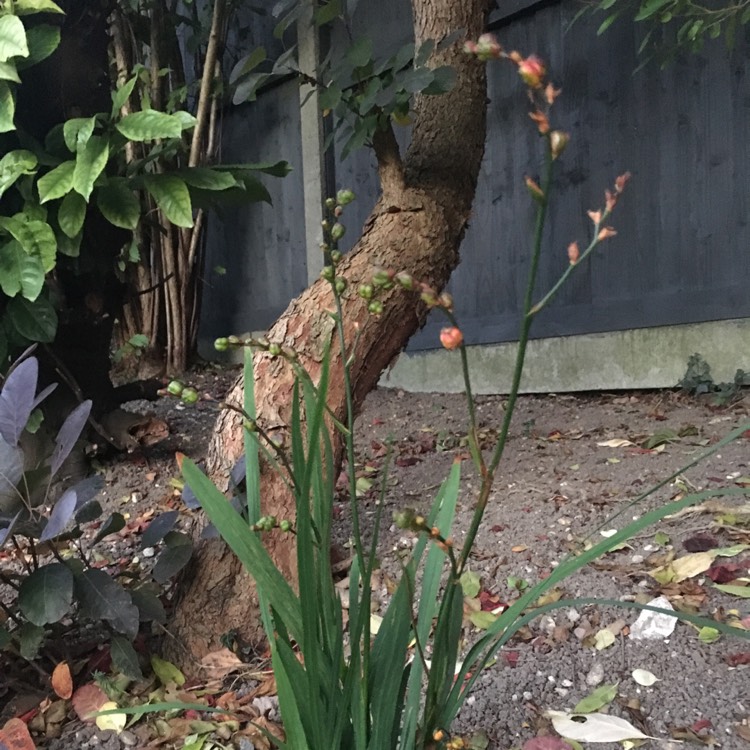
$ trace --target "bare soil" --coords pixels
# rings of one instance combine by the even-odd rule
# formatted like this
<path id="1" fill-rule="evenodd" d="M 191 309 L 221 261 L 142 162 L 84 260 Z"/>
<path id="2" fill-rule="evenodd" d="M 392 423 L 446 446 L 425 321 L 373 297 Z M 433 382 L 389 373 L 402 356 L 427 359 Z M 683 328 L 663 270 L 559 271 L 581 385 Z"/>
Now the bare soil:
<path id="1" fill-rule="evenodd" d="M 564 557 L 692 487 L 702 489 L 750 484 L 750 440 L 746 436 L 727 446 L 643 502 L 633 503 L 646 489 L 685 466 L 750 417 L 750 394 L 746 393 L 729 405 L 715 407 L 710 400 L 673 392 L 521 396 L 504 458 L 470 565 L 481 581 L 480 604 L 486 611 L 513 601 L 519 588 L 548 576 Z M 681 621 L 667 639 L 636 641 L 627 635 L 638 611 L 607 606 L 558 609 L 522 631 L 481 676 L 459 719 L 459 733 L 484 732 L 492 750 L 520 748 L 526 739 L 553 731 L 543 712 L 550 709 L 569 711 L 597 685 L 618 683 L 618 698 L 606 709 L 663 741 L 678 738 L 729 750 L 750 748 L 750 666 L 736 663 L 750 651 L 747 641 L 723 636 L 713 643 L 702 643 L 695 628 Z M 469 524 L 478 482 L 467 451 L 465 401 L 459 395 L 413 394 L 380 389 L 370 395 L 358 423 L 357 472 L 362 479 L 360 505 L 365 519 L 374 518 L 382 465 L 389 440 L 393 446 L 393 464 L 387 485 L 378 594 L 385 603 L 390 581 L 398 575 L 398 557 L 413 545 L 413 536 L 391 524 L 392 512 L 409 506 L 425 512 L 456 457 L 464 458 L 460 502 L 454 537 L 459 543 Z M 705 572 L 664 587 L 648 573 L 701 544 L 716 547 L 750 543 L 750 518 L 747 495 L 705 504 L 640 533 L 626 548 L 609 554 L 559 586 L 562 598 L 585 597 L 644 602 L 665 592 L 676 608 L 691 608 L 722 621 L 741 621 L 750 628 L 750 600 L 718 592 Z M 180 506 L 170 479 L 176 477 L 175 451 L 200 459 L 206 447 L 217 405 L 236 371 L 207 368 L 192 378 L 203 398 L 196 406 L 185 408 L 175 400 L 130 404 L 133 409 L 155 413 L 170 424 L 171 436 L 157 446 L 104 463 L 107 505 L 135 517 Z M 38 746 L 56 749 L 103 747 L 113 750 L 143 744 L 144 731 L 119 736 L 80 725 L 71 713 L 59 739 L 38 740 Z M 484 448 L 491 449 L 504 412 L 503 397 L 479 397 L 477 411 Z M 348 541 L 348 502 L 343 492 L 336 507 L 340 544 L 345 552 Z M 8 703 L 0 715 L 3 720 L 30 708 L 21 691 L 6 690 Z M 112 556 L 140 555 L 138 532 L 116 539 Z M 747 580 L 750 554 L 744 552 L 715 562 L 739 564 L 737 578 Z M 660 680 L 648 688 L 634 682 L 632 670 L 647 669 Z M 597 650 L 596 633 L 611 625 L 615 643 Z M 654 451 L 641 447 L 658 432 L 669 439 Z M 479 633 L 467 620 L 467 644 Z M 226 746 L 249 749 L 245 739 Z M 185 509 L 181 520 L 187 529 L 191 513 Z M 655 741 L 643 747 L 670 747 Z"/>

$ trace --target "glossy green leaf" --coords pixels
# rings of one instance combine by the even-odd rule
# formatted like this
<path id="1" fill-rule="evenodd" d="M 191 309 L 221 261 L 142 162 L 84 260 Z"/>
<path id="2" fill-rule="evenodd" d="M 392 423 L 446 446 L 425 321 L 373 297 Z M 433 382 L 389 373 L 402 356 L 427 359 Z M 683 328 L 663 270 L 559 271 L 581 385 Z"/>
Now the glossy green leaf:
<path id="1" fill-rule="evenodd" d="M 112 117 L 114 118 L 130 98 L 138 78 L 134 76 L 124 83 L 122 86 L 112 93 L 112 99 L 113 103 L 112 108 Z"/>
<path id="2" fill-rule="evenodd" d="M 20 83 L 21 81 L 14 63 L 12 62 L 0 62 L 0 80 L 4 80 L 11 81 L 15 83 Z"/>
<path id="3" fill-rule="evenodd" d="M 33 302 L 17 296 L 8 302 L 6 310 L 7 319 L 11 326 L 23 337 L 31 342 L 50 343 L 54 340 L 57 327 L 57 314 L 48 300 L 44 297 L 39 297 Z"/>
<path id="4" fill-rule="evenodd" d="M 608 705 L 617 697 L 618 684 L 606 684 L 597 688 L 591 693 L 580 701 L 573 709 L 573 713 L 579 713 L 584 714 L 599 711 L 603 708 Z"/>
<path id="5" fill-rule="evenodd" d="M 96 194 L 97 205 L 102 214 L 109 222 L 115 226 L 131 230 L 135 229 L 140 219 L 141 209 L 139 200 L 124 180 L 112 180 L 106 185 L 97 189 Z"/>
<path id="6" fill-rule="evenodd" d="M 96 117 L 88 118 L 74 118 L 66 121 L 63 126 L 63 135 L 65 143 L 69 151 L 75 153 L 86 145 L 93 134 L 96 123 Z"/>
<path id="7" fill-rule="evenodd" d="M 53 229 L 44 221 L 34 219 L 29 221 L 22 213 L 12 217 L 0 217 L 0 227 L 9 233 L 16 239 L 28 254 L 37 257 L 41 261 L 46 272 L 51 271 L 55 264 L 57 244 Z"/>
<path id="8" fill-rule="evenodd" d="M 15 102 L 10 87 L 6 81 L 0 81 L 0 133 L 9 132 L 15 130 L 14 120 L 15 112 Z"/>
<path id="9" fill-rule="evenodd" d="M 61 563 L 52 563 L 39 568 L 30 574 L 22 583 L 18 595 L 18 606 L 24 617 L 32 623 L 39 626 L 57 622 L 71 610 L 73 595 L 74 576 L 68 567 Z"/>
<path id="10" fill-rule="evenodd" d="M 45 272 L 40 260 L 26 253 L 15 239 L 0 247 L 0 286 L 4 294 L 9 297 L 15 297 L 19 292 L 30 301 L 34 301 L 40 293 L 44 283 Z"/>
<path id="11" fill-rule="evenodd" d="M 189 228 L 193 226 L 192 206 L 189 192 L 186 184 L 182 179 L 169 175 L 153 175 L 145 179 L 146 188 L 154 199 L 167 220 L 180 227 Z"/>
<path id="12" fill-rule="evenodd" d="M 152 109 L 144 109 L 144 110 L 127 115 L 116 125 L 117 130 L 125 137 L 133 141 L 148 141 L 158 139 L 180 138 L 182 131 L 182 122 L 178 117 Z"/>
<path id="13" fill-rule="evenodd" d="M 181 170 L 176 174 L 190 186 L 210 190 L 216 190 L 220 191 L 237 186 L 237 182 L 230 172 L 216 170 L 204 167 L 194 167 Z"/>
<path id="14" fill-rule="evenodd" d="M 73 189 L 74 173 L 76 165 L 76 161 L 70 160 L 63 163 L 53 169 L 38 180 L 37 185 L 40 202 L 43 203 L 63 197 Z"/>
<path id="15" fill-rule="evenodd" d="M 83 197 L 77 192 L 72 192 L 65 196 L 58 209 L 58 222 L 61 229 L 68 238 L 74 238 L 81 232 L 85 219 L 87 208 L 87 204 Z"/>
<path id="16" fill-rule="evenodd" d="M 60 27 L 47 24 L 40 24 L 40 25 L 29 28 L 27 32 L 26 37 L 29 49 L 29 55 L 24 61 L 19 61 L 18 65 L 19 69 L 24 69 L 47 58 L 56 50 L 60 43 Z"/>
<path id="17" fill-rule="evenodd" d="M 0 196 L 2 196 L 9 187 L 13 185 L 20 176 L 34 173 L 37 166 L 37 158 L 31 151 L 23 150 L 15 150 L 6 153 L 0 160 Z"/>
<path id="18" fill-rule="evenodd" d="M 52 0 L 15 0 L 13 5 L 15 14 L 20 16 L 44 12 L 48 12 L 60 14 L 64 14 L 64 11 Z"/>
<path id="19" fill-rule="evenodd" d="M 73 182 L 73 188 L 88 202 L 95 182 L 105 168 L 109 158 L 109 141 L 101 136 L 94 135 L 90 137 L 86 145 L 77 153 Z"/>
<path id="20" fill-rule="evenodd" d="M 29 53 L 26 36 L 26 31 L 22 21 L 16 15 L 5 15 L 0 18 L 0 62 L 4 62 L 13 57 L 27 57 Z"/>

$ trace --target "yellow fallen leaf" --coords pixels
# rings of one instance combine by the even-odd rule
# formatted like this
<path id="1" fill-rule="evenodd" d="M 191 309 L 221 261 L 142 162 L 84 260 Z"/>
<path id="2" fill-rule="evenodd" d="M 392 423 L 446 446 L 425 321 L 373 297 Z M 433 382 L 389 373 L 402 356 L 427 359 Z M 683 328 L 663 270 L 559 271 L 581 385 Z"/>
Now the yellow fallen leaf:
<path id="1" fill-rule="evenodd" d="M 112 714 L 98 715 L 95 720 L 97 727 L 101 730 L 110 730 L 119 734 L 125 727 L 127 722 L 127 716 L 123 713 L 110 713 Z M 98 711 L 106 711 L 119 708 L 116 702 L 110 701 L 103 704 Z"/>
<path id="2" fill-rule="evenodd" d="M 711 566 L 716 555 L 714 551 L 706 551 L 704 552 L 691 553 L 682 557 L 673 560 L 671 564 L 674 575 L 673 582 L 679 582 L 695 576 L 708 570 Z"/>
<path id="3" fill-rule="evenodd" d="M 597 650 L 602 650 L 611 646 L 615 643 L 616 637 L 612 630 L 605 628 L 596 633 L 594 640 L 594 645 Z"/>
<path id="4" fill-rule="evenodd" d="M 513 547 L 512 546 L 511 551 L 515 553 L 519 553 L 527 550 L 528 549 L 527 545 L 517 545 Z"/>

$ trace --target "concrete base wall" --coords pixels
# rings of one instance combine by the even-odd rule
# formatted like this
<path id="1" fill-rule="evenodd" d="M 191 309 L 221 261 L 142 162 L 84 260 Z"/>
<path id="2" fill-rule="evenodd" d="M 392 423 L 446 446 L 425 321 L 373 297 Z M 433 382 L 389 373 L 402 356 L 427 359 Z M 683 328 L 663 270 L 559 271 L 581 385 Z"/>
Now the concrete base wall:
<path id="1" fill-rule="evenodd" d="M 674 387 L 685 374 L 689 356 L 698 352 L 709 365 L 715 383 L 732 381 L 738 368 L 750 373 L 750 318 L 724 321 L 535 340 L 529 344 L 522 388 L 524 392 L 563 392 Z M 464 390 L 458 352 L 434 350 L 412 354 L 402 354 L 381 380 L 380 386 L 422 392 L 459 392 Z M 474 392 L 486 394 L 507 393 L 510 388 L 517 344 L 506 344 L 469 347 L 469 358 Z"/>

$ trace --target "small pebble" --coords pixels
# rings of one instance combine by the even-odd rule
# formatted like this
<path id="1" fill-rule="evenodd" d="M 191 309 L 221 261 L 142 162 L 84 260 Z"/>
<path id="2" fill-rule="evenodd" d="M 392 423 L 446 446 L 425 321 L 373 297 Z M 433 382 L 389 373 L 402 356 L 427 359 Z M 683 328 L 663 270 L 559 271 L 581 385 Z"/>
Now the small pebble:
<path id="1" fill-rule="evenodd" d="M 587 685 L 591 687 L 596 687 L 603 681 L 605 674 L 604 666 L 601 662 L 596 662 L 586 676 L 585 680 Z"/>

